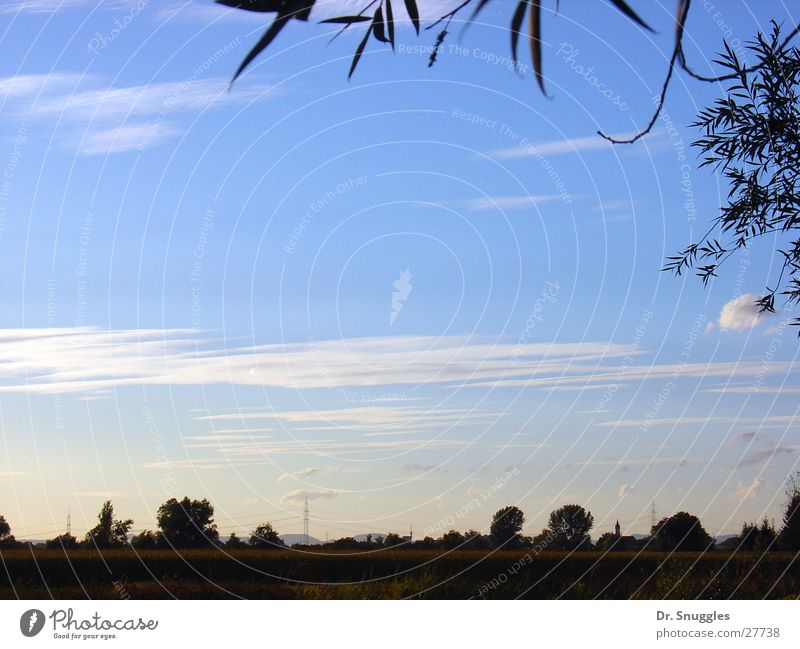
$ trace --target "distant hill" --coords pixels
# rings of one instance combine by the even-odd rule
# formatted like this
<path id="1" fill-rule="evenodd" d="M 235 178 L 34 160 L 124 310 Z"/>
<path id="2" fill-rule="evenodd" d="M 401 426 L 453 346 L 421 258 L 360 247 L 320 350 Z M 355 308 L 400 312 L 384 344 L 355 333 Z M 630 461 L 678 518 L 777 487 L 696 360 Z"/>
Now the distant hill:
<path id="1" fill-rule="evenodd" d="M 281 534 L 280 537 L 286 545 L 290 546 L 296 544 L 301 544 L 305 542 L 303 534 Z M 310 536 L 308 541 L 309 545 L 320 545 L 324 542 L 314 537 Z"/>

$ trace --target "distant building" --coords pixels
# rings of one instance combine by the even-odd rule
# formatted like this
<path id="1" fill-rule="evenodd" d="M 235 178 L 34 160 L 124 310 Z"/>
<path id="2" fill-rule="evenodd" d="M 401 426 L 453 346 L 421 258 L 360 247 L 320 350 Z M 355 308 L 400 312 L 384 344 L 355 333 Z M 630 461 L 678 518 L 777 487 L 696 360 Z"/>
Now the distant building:
<path id="1" fill-rule="evenodd" d="M 621 528 L 618 518 L 615 525 L 615 535 L 618 539 L 614 545 L 615 549 L 628 550 L 636 549 L 638 544 L 637 539 L 633 536 L 625 536 L 621 535 Z"/>

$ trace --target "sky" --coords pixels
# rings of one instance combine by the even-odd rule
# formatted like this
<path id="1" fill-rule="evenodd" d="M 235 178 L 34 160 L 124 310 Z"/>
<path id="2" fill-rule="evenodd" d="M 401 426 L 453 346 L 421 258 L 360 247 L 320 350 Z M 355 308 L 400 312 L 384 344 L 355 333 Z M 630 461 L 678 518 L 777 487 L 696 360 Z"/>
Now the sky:
<path id="1" fill-rule="evenodd" d="M 10 0 L 0 6 L 0 291 L 0 509 L 18 538 L 45 538 L 64 531 L 68 512 L 77 536 L 89 529 L 105 499 L 138 530 L 155 528 L 155 510 L 169 497 L 209 498 L 221 533 L 245 535 L 263 520 L 285 533 L 301 533 L 303 502 L 309 499 L 311 535 L 320 538 L 393 531 L 435 537 L 450 528 L 487 530 L 494 511 L 513 503 L 526 513 L 526 534 L 538 533 L 551 510 L 574 501 L 594 513 L 596 537 L 619 521 L 625 534 L 649 531 L 653 503 L 659 517 L 690 510 L 715 534 L 738 532 L 743 521 L 781 517 L 785 479 L 800 466 L 798 335 L 785 306 L 773 317 L 758 316 L 752 302 L 776 278 L 776 240 L 765 240 L 729 260 L 725 271 L 705 288 L 697 277 L 660 273 L 665 258 L 703 234 L 728 195 L 723 177 L 699 166 L 691 121 L 723 89 L 677 74 L 653 132 L 635 144 L 612 146 L 595 133 L 633 134 L 647 123 L 671 53 L 674 2 L 633 3 L 655 31 L 642 30 L 607 2 L 546 4 L 542 25 L 546 96 L 536 86 L 524 41 L 516 69 L 510 58 L 507 6 L 491 2 L 469 30 L 454 22 L 434 67 L 427 67 L 437 28 L 416 35 L 399 7 L 396 51 L 371 41 L 350 81 L 346 78 L 360 29 L 329 43 L 333 29 L 316 21 L 360 9 L 355 3 L 317 3 L 309 23 L 293 22 L 231 88 L 229 79 L 265 27 L 268 16 L 216 7 L 211 1 Z M 687 26 L 686 56 L 703 73 L 726 38 L 736 49 L 774 18 L 792 24 L 791 2 L 695 2 Z M 421 7 L 425 25 L 456 4 L 437 0 Z"/>

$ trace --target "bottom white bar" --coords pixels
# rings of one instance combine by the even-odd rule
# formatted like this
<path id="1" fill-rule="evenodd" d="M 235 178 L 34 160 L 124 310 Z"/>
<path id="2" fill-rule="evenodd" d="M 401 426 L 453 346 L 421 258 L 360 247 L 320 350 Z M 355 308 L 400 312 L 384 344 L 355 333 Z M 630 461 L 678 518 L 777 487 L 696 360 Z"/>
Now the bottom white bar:
<path id="1" fill-rule="evenodd" d="M 0 634 L 4 646 L 18 647 L 103 643 L 118 647 L 176 647 L 178 643 L 194 642 L 199 647 L 226 646 L 255 641 L 261 646 L 325 647 L 368 646 L 384 649 L 412 649 L 416 647 L 461 647 L 532 646 L 587 647 L 606 646 L 612 642 L 617 646 L 655 647 L 703 642 L 720 647 L 738 644 L 754 647 L 800 646 L 798 631 L 799 601 L 469 601 L 300 601 L 47 601 L 0 602 Z"/>

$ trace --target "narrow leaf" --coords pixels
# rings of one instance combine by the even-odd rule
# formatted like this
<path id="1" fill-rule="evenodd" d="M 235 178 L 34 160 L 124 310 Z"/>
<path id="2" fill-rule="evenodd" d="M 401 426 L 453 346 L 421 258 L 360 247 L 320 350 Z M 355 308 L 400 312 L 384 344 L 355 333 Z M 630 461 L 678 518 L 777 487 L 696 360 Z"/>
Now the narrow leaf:
<path id="1" fill-rule="evenodd" d="M 391 44 L 393 52 L 395 47 L 394 28 L 394 22 L 392 6 L 390 0 L 386 0 L 386 19 L 388 31 L 388 38 Z"/>
<path id="2" fill-rule="evenodd" d="M 290 18 L 290 15 L 283 14 L 279 14 L 275 19 L 255 46 L 250 51 L 244 59 L 237 70 L 231 82 L 232 85 L 243 71 L 274 39 L 286 25 Z"/>
<path id="3" fill-rule="evenodd" d="M 541 36 L 541 0 L 530 0 L 531 7 L 531 11 L 529 15 L 530 33 L 530 42 L 532 61 L 536 78 L 541 91 L 546 95 L 543 78 L 542 67 Z"/>
<path id="4" fill-rule="evenodd" d="M 420 27 L 420 23 L 419 12 L 416 4 L 416 0 L 404 0 L 407 13 L 416 31 L 417 35 L 419 35 Z"/>
<path id="5" fill-rule="evenodd" d="M 217 4 L 220 4 L 228 7 L 241 9 L 254 12 L 278 12 L 280 3 L 275 0 L 215 0 Z"/>
<path id="6" fill-rule="evenodd" d="M 374 15 L 372 28 L 375 38 L 379 41 L 385 43 L 389 40 L 386 38 L 382 7 L 379 5 L 376 10 Z"/>
<path id="7" fill-rule="evenodd" d="M 359 44 L 353 58 L 350 69 L 348 75 L 348 79 L 351 78 L 362 55 L 369 38 L 372 32 L 374 22 L 367 30 L 362 40 Z"/>
<path id="8" fill-rule="evenodd" d="M 528 0 L 521 0 L 517 6 L 511 21 L 511 44 L 512 60 L 516 69 L 518 42 L 522 23 L 524 19 L 525 12 L 528 4 Z"/>
<path id="9" fill-rule="evenodd" d="M 623 0 L 609 0 L 612 4 L 628 17 L 639 25 L 652 32 L 652 28 L 640 18 L 636 12 Z"/>
<path id="10" fill-rule="evenodd" d="M 319 21 L 322 24 L 326 23 L 331 24 L 349 24 L 369 21 L 373 19 L 368 16 L 360 16 L 355 15 L 351 16 L 345 16 L 335 17 Z"/>

